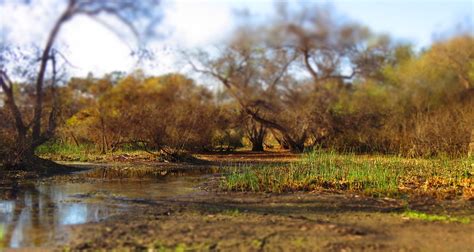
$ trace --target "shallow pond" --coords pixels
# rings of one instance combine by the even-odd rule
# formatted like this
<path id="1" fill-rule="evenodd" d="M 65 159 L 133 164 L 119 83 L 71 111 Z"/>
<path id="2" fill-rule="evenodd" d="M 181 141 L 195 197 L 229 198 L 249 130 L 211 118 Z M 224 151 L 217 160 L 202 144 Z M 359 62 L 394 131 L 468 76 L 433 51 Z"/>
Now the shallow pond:
<path id="1" fill-rule="evenodd" d="M 66 226 L 100 221 L 121 211 L 126 211 L 130 208 L 127 201 L 154 200 L 161 200 L 191 193 L 202 180 L 202 175 L 190 175 L 188 176 L 167 176 L 166 178 L 140 181 L 133 180 L 107 181 L 88 183 L 51 182 L 22 185 L 17 189 L 18 193 L 7 196 L 8 200 L 0 200 L 0 248 L 45 247 L 51 246 L 67 239 Z M 9 192 L 1 192 L 6 194 Z"/>

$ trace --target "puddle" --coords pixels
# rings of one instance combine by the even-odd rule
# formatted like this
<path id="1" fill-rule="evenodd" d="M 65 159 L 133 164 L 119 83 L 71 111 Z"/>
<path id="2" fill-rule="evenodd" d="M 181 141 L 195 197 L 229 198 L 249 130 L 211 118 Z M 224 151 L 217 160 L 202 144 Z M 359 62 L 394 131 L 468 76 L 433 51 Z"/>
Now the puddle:
<path id="1" fill-rule="evenodd" d="M 121 211 L 127 211 L 129 206 L 126 200 L 159 200 L 191 193 L 201 180 L 203 175 L 193 175 L 191 176 L 170 176 L 164 179 L 140 181 L 109 181 L 89 183 L 53 183 L 22 185 L 17 195 L 10 196 L 10 200 L 0 200 L 0 248 L 45 247 L 53 245 L 65 238 L 64 231 L 66 226 L 100 221 Z"/>

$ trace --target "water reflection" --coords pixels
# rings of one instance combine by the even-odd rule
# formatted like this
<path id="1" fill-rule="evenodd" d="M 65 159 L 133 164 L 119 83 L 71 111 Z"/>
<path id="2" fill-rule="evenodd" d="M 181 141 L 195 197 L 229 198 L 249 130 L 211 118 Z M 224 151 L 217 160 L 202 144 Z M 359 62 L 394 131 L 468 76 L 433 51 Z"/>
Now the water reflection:
<path id="1" fill-rule="evenodd" d="M 192 191 L 197 182 L 197 177 L 177 177 L 165 180 L 140 182 L 136 181 L 124 181 L 93 183 L 34 184 L 24 185 L 18 188 L 14 194 L 10 196 L 8 200 L 0 200 L 0 248 L 5 247 L 17 248 L 22 247 L 43 247 L 52 245 L 66 238 L 64 233 L 66 225 L 72 225 L 100 221 L 117 212 L 127 210 L 128 206 L 122 199 L 145 199 L 154 200 L 188 193 Z"/>

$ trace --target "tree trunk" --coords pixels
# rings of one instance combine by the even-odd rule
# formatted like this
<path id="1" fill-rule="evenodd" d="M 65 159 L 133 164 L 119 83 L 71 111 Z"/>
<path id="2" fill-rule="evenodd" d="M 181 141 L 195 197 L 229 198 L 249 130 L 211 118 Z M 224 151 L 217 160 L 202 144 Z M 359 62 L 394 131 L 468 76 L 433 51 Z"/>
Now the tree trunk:
<path id="1" fill-rule="evenodd" d="M 73 140 L 73 141 L 78 148 L 80 145 L 73 131 L 70 132 L 71 137 Z"/>
<path id="2" fill-rule="evenodd" d="M 36 99 L 35 103 L 34 112 L 32 132 L 33 145 L 39 146 L 41 144 L 35 143 L 42 141 L 41 130 L 41 121 L 43 106 L 43 98 L 44 81 L 48 62 L 51 57 L 51 52 L 55 41 L 64 23 L 66 23 L 71 17 L 73 13 L 74 2 L 70 2 L 67 9 L 65 11 L 56 22 L 53 27 L 53 28 L 49 34 L 47 41 L 42 53 L 40 60 L 40 68 L 36 80 Z"/>
<path id="3" fill-rule="evenodd" d="M 101 138 L 101 145 L 100 143 L 101 150 L 101 154 L 106 154 L 107 150 L 107 145 L 106 132 L 106 128 L 105 121 L 102 115 L 101 109 L 99 109 L 100 124 Z"/>
<path id="4" fill-rule="evenodd" d="M 258 152 L 262 152 L 264 151 L 263 140 L 264 139 L 257 139 L 257 141 L 253 141 L 252 144 L 252 151 Z"/>
<path id="5" fill-rule="evenodd" d="M 469 148 L 468 152 L 468 156 L 470 157 L 474 157 L 474 128 L 471 133 Z"/>
<path id="6" fill-rule="evenodd" d="M 282 149 L 287 150 L 291 149 L 290 148 L 290 147 L 286 141 L 282 140 L 279 141 L 281 142 L 279 142 Z"/>
<path id="7" fill-rule="evenodd" d="M 247 124 L 246 125 L 247 131 L 247 135 L 252 145 L 252 151 L 260 152 L 264 151 L 264 142 L 267 132 L 267 128 L 262 124 L 255 122 L 252 118 L 248 118 Z"/>
<path id="8" fill-rule="evenodd" d="M 42 52 L 40 60 L 40 68 L 36 80 L 36 97 L 32 122 L 27 125 L 23 120 L 23 116 L 15 101 L 13 91 L 13 84 L 5 71 L 0 70 L 0 85 L 6 96 L 6 104 L 15 119 L 15 126 L 17 133 L 17 144 L 12 148 L 12 152 L 7 161 L 7 166 L 18 168 L 23 168 L 28 169 L 35 165 L 36 161 L 41 160 L 34 153 L 36 148 L 51 138 L 56 125 L 56 112 L 54 107 L 50 114 L 48 129 L 43 134 L 41 125 L 43 112 L 44 82 L 48 61 L 52 58 L 51 53 L 53 45 L 62 26 L 71 16 L 75 2 L 71 1 L 66 10 L 56 22 L 53 28 L 49 34 L 47 42 Z M 55 82 L 56 72 L 55 60 L 53 59 L 53 83 Z M 30 125 L 32 126 L 31 135 L 29 134 Z"/>
<path id="9" fill-rule="evenodd" d="M 271 130 L 272 133 L 275 139 L 278 143 L 279 144 L 281 149 L 287 150 L 289 149 L 289 145 L 288 144 L 283 138 L 283 137 L 276 132 L 274 131 L 276 130 Z"/>
<path id="10" fill-rule="evenodd" d="M 298 141 L 298 142 L 288 139 L 284 141 L 287 143 L 288 143 L 289 148 L 291 152 L 296 153 L 302 153 L 304 150 L 304 146 L 305 148 L 304 142 L 302 142 Z"/>
<path id="11" fill-rule="evenodd" d="M 300 137 L 296 137 L 296 138 L 291 136 L 288 129 L 287 129 L 283 126 L 275 122 L 266 119 L 261 117 L 250 109 L 246 107 L 245 111 L 256 121 L 262 125 L 266 127 L 274 130 L 283 136 L 282 137 L 282 138 L 288 145 L 291 151 L 296 153 L 300 153 L 304 151 L 304 145 L 307 138 L 307 132 L 304 132 Z"/>

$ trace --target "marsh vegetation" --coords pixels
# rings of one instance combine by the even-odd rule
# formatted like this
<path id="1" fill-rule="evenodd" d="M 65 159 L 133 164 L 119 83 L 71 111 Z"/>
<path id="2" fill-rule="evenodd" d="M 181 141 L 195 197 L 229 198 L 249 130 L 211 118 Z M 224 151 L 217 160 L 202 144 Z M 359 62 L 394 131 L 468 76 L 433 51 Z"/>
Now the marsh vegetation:
<path id="1" fill-rule="evenodd" d="M 321 189 L 327 189 L 343 191 L 362 192 L 370 195 L 403 197 L 407 195 L 428 196 L 438 197 L 443 199 L 460 197 L 469 200 L 473 200 L 474 186 L 473 159 L 461 159 L 455 160 L 447 158 L 419 159 L 411 159 L 392 156 L 372 155 L 341 154 L 331 151 L 317 150 L 303 155 L 299 161 L 283 165 L 243 165 L 233 168 L 232 172 L 225 175 L 225 179 L 220 186 L 224 189 L 238 191 L 271 192 L 311 191 Z"/>

